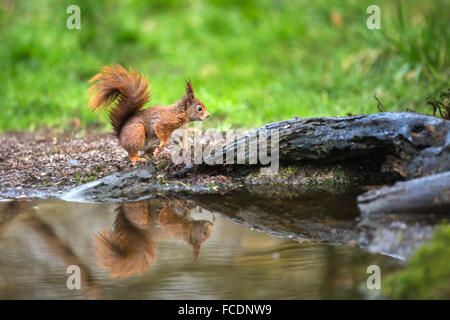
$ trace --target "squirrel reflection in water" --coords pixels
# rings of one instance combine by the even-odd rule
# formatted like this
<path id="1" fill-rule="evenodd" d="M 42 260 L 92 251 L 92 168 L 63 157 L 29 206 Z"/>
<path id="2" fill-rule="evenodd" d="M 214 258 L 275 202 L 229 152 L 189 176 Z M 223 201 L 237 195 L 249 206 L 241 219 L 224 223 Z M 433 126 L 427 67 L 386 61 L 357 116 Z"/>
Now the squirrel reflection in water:
<path id="1" fill-rule="evenodd" d="M 209 237 L 213 228 L 213 223 L 207 220 L 192 220 L 191 211 L 196 205 L 184 200 L 161 200 L 151 199 L 137 202 L 120 204 L 115 213 L 117 213 L 113 227 L 101 230 L 94 238 L 94 251 L 98 259 L 98 264 L 103 268 L 110 271 L 110 276 L 122 278 L 130 276 L 134 273 L 141 274 L 157 261 L 156 250 L 156 242 L 158 238 L 174 238 L 183 240 L 192 247 L 194 260 L 198 259 L 202 245 Z"/>

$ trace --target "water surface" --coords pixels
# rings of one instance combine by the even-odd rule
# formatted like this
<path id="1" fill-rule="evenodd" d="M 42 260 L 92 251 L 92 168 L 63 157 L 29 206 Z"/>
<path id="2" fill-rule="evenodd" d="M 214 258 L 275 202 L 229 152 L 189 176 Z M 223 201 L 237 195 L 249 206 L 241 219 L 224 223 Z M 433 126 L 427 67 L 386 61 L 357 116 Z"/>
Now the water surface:
<path id="1" fill-rule="evenodd" d="M 387 256 L 369 253 L 352 245 L 329 245 L 310 242 L 299 242 L 299 238 L 291 239 L 281 238 L 275 233 L 268 233 L 252 230 L 247 225 L 241 224 L 229 213 L 206 209 L 191 201 L 178 199 L 157 198 L 133 203 L 101 203 L 93 204 L 64 202 L 60 200 L 44 200 L 5 202 L 0 203 L 0 299 L 81 299 L 85 298 L 124 299 L 335 299 L 380 298 L 379 292 L 366 288 L 367 270 L 368 265 L 379 265 L 384 276 L 398 268 L 402 262 Z M 78 265 L 81 271 L 81 289 L 68 290 L 66 283 L 69 275 L 66 270 L 69 265 Z M 342 216 L 347 217 L 351 209 L 342 207 Z M 298 210 L 298 207 L 285 207 L 283 211 Z"/>

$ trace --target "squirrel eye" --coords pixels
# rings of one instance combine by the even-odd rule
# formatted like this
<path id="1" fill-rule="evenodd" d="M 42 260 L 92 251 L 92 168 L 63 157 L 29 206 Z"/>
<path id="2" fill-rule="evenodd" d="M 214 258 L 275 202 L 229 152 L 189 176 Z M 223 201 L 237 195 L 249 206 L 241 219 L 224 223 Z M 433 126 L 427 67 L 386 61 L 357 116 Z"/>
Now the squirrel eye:
<path id="1" fill-rule="evenodd" d="M 198 106 L 197 109 L 198 111 L 202 111 L 202 106 Z"/>

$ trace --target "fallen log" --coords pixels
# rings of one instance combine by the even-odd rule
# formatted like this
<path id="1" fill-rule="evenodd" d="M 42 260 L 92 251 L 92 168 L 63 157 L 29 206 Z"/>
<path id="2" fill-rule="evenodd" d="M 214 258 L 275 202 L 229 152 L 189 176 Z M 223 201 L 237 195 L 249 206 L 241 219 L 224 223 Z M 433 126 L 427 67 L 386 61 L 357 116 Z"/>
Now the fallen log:
<path id="1" fill-rule="evenodd" d="M 410 112 L 399 112 L 343 117 L 295 119 L 273 123 L 252 131 L 248 135 L 220 148 L 210 155 L 204 157 L 202 163 L 188 165 L 180 170 L 160 172 L 153 166 L 118 173 L 90 183 L 73 190 L 62 197 L 68 200 L 107 201 L 116 200 L 121 201 L 140 199 L 150 194 L 171 192 L 188 194 L 209 193 L 222 194 L 240 191 L 245 191 L 274 198 L 305 196 L 313 192 L 349 193 L 362 193 L 360 186 L 391 183 L 397 180 L 408 179 L 450 171 L 449 153 L 450 149 L 450 122 L 439 118 Z M 272 160 L 273 150 L 278 149 L 277 160 L 280 166 L 276 174 L 269 175 L 260 169 L 269 165 L 253 160 L 260 159 L 261 154 L 258 149 L 250 147 L 252 141 L 257 141 L 261 137 L 267 137 L 267 152 Z"/>
<path id="2" fill-rule="evenodd" d="M 421 178 L 412 179 L 404 182 L 398 182 L 392 186 L 386 186 L 376 190 L 371 190 L 361 195 L 357 198 L 359 210 L 364 214 L 397 213 L 420 214 L 425 213 L 446 214 L 450 214 L 450 171 Z"/>
<path id="3" fill-rule="evenodd" d="M 213 213 L 220 213 L 230 218 L 235 222 L 243 224 L 250 228 L 282 238 L 286 238 L 301 242 L 311 242 L 332 245 L 348 245 L 360 247 L 372 252 L 386 254 L 403 260 L 407 258 L 424 242 L 430 240 L 435 229 L 441 220 L 426 216 L 401 215 L 394 218 L 388 215 L 384 215 L 375 219 L 366 218 L 360 219 L 358 209 L 355 204 L 355 198 L 350 196 L 336 197 L 325 195 L 300 201 L 293 199 L 275 200 L 269 201 L 265 198 L 255 197 L 248 193 L 219 196 L 215 195 L 197 196 L 190 199 L 196 204 Z"/>
<path id="4" fill-rule="evenodd" d="M 426 115 L 410 112 L 393 112 L 345 117 L 338 117 L 294 119 L 269 124 L 253 131 L 232 143 L 221 148 L 210 156 L 205 158 L 203 164 L 188 166 L 179 172 L 184 173 L 202 168 L 212 163 L 223 163 L 233 165 L 239 162 L 238 155 L 242 156 L 240 160 L 246 164 L 250 164 L 253 159 L 260 157 L 260 150 L 250 147 L 250 141 L 256 141 L 262 134 L 270 139 L 276 132 L 278 141 L 275 145 L 279 151 L 279 161 L 286 163 L 306 161 L 318 161 L 325 163 L 345 162 L 352 158 L 365 157 L 375 160 L 382 158 L 386 161 L 382 169 L 395 171 L 405 178 L 410 178 L 428 175 L 450 170 L 449 154 L 450 150 L 450 121 Z M 268 143 L 267 148 L 271 153 L 273 145 Z"/>

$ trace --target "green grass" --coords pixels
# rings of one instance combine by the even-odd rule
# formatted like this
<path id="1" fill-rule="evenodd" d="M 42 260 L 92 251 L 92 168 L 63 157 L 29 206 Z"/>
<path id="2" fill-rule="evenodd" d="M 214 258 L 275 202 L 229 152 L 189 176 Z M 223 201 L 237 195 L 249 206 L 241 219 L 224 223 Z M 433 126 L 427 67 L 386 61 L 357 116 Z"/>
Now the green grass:
<path id="1" fill-rule="evenodd" d="M 151 104 L 171 104 L 183 94 L 184 78 L 191 77 L 197 95 L 206 105 L 212 116 L 203 125 L 223 129 L 234 127 L 256 127 L 265 123 L 294 117 L 329 116 L 342 116 L 348 113 L 377 113 L 377 104 L 373 97 L 375 92 L 389 111 L 409 109 L 420 112 L 433 112 L 426 104 L 426 97 L 449 86 L 449 51 L 447 47 L 449 10 L 447 1 L 408 1 L 403 3 L 401 14 L 393 1 L 375 1 L 381 8 L 382 30 L 367 30 L 366 25 L 366 9 L 373 1 L 349 1 L 225 0 L 203 1 L 198 0 L 116 1 L 0 1 L 0 130 L 32 130 L 44 125 L 65 129 L 73 118 L 79 118 L 83 126 L 100 122 L 108 128 L 105 114 L 91 113 L 87 107 L 87 82 L 104 64 L 119 63 L 135 68 L 150 77 L 153 95 Z M 81 9 L 81 30 L 67 30 L 66 25 L 66 7 L 77 3 Z"/>
<path id="2" fill-rule="evenodd" d="M 434 235 L 433 239 L 419 248 L 415 253 L 404 269 L 388 276 L 385 283 L 384 291 L 389 298 L 398 299 L 450 299 L 450 270 L 448 263 L 450 256 L 450 225 L 446 224 L 438 229 Z"/>

